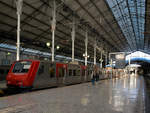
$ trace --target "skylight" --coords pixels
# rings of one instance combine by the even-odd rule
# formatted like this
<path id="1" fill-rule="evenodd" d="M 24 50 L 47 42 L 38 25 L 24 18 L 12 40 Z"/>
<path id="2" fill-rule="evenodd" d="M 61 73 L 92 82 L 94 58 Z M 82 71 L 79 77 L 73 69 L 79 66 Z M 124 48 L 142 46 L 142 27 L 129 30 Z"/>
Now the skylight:
<path id="1" fill-rule="evenodd" d="M 141 49 L 144 47 L 144 33 L 145 15 L 145 0 L 106 0 L 114 15 L 121 29 L 124 34 L 125 37 L 130 45 L 132 49 L 132 50 L 136 50 Z"/>

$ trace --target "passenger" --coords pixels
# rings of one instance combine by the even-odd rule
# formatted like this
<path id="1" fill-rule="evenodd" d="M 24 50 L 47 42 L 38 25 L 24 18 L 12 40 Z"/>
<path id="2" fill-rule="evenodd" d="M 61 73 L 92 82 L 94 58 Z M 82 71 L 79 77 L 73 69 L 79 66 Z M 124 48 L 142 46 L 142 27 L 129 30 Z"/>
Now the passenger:
<path id="1" fill-rule="evenodd" d="M 96 77 L 95 73 L 94 75 L 93 73 L 92 84 L 95 85 Z"/>
<path id="2" fill-rule="evenodd" d="M 95 77 L 96 79 L 94 72 L 92 70 L 91 79 L 92 85 L 95 85 Z"/>
<path id="3" fill-rule="evenodd" d="M 100 74 L 96 73 L 96 82 L 100 81 L 99 80 L 99 75 Z"/>

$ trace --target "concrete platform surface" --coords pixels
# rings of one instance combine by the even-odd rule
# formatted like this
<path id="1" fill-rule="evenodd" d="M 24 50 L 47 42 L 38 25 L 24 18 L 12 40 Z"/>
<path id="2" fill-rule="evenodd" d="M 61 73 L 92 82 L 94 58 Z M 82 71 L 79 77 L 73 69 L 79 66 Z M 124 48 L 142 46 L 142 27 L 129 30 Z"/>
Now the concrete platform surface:
<path id="1" fill-rule="evenodd" d="M 144 82 L 143 77 L 137 77 L 133 76 L 129 78 L 125 78 L 114 80 L 110 80 L 100 81 L 97 85 L 93 86 L 92 87 L 91 83 L 87 83 L 75 85 L 63 87 L 44 90 L 31 92 L 23 94 L 19 94 L 11 96 L 5 97 L 0 97 L 0 113 L 144 113 L 145 108 L 144 107 Z"/>
<path id="2" fill-rule="evenodd" d="M 6 81 L 0 81 L 0 89 L 2 89 L 7 88 L 6 83 Z"/>

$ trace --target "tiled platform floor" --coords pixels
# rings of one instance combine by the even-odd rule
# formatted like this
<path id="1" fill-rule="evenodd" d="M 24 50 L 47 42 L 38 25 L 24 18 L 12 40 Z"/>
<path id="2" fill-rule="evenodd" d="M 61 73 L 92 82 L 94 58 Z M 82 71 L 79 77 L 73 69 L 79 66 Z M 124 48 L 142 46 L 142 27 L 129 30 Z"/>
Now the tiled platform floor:
<path id="1" fill-rule="evenodd" d="M 71 86 L 56 88 L 38 91 L 23 94 L 19 94 L 12 96 L 4 97 L 0 97 L 0 113 L 144 113 L 144 84 L 143 77 L 139 77 L 131 76 L 129 80 L 129 78 L 123 78 L 115 80 L 110 80 L 100 81 L 97 85 L 93 86 L 89 83 L 80 84 Z"/>

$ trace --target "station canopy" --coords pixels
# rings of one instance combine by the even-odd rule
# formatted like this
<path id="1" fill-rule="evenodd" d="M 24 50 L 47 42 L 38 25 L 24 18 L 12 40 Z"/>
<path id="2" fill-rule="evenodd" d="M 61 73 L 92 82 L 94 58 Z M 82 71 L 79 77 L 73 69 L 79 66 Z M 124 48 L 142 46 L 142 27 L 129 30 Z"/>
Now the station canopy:
<path id="1" fill-rule="evenodd" d="M 141 61 L 145 62 L 150 63 L 150 55 L 140 51 L 135 51 L 137 52 L 134 52 L 126 56 L 126 62 L 129 62 L 129 60 L 132 61 Z"/>
<path id="2" fill-rule="evenodd" d="M 88 31 L 88 53 L 92 59 L 94 52 L 94 39 L 97 43 L 97 53 L 100 53 L 100 51 L 103 51 L 103 53 L 125 51 L 133 51 L 142 50 L 148 52 L 150 40 L 149 41 L 150 19 L 150 10 L 150 0 L 56 0 L 57 11 L 56 16 L 56 22 L 55 43 L 56 47 L 58 44 L 61 48 L 57 51 L 55 53 L 60 55 L 71 56 L 72 39 L 71 36 L 73 21 L 74 19 L 75 27 L 75 58 L 83 58 L 83 53 L 85 53 L 85 35 Z M 34 49 L 46 52 L 51 52 L 51 48 L 47 47 L 45 43 L 50 42 L 50 47 L 51 45 L 52 35 L 51 31 L 53 0 L 23 0 L 23 5 L 21 19 L 21 47 Z M 16 45 L 17 15 L 16 4 L 16 0 L 0 0 L 0 43 L 5 44 Z M 100 58 L 100 54 L 96 56 Z"/>

